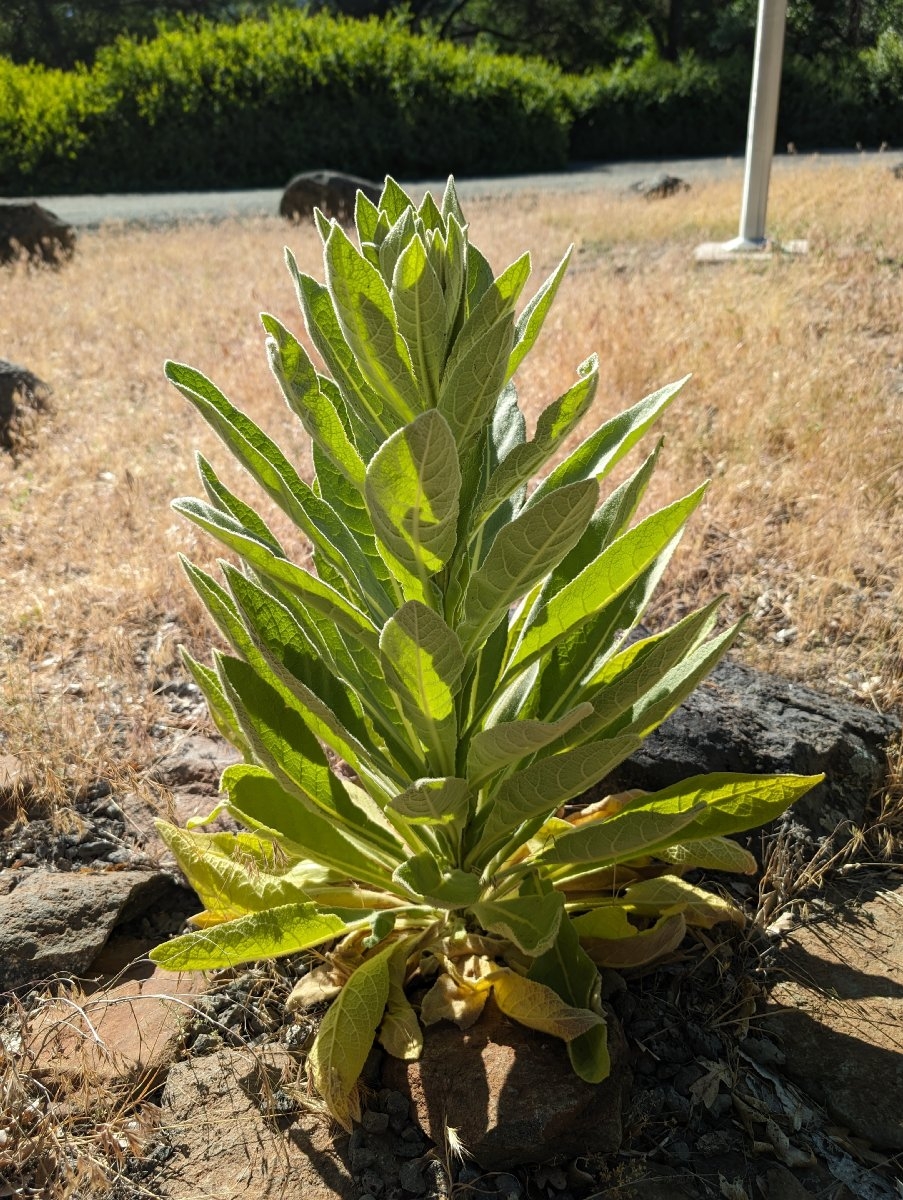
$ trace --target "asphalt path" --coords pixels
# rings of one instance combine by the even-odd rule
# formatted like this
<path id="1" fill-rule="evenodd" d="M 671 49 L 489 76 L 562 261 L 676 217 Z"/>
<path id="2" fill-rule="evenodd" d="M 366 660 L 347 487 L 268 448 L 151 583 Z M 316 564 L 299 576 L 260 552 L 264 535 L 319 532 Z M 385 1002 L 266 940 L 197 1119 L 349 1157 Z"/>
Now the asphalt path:
<path id="1" fill-rule="evenodd" d="M 142 226 L 167 225 L 178 222 L 207 221 L 277 215 L 283 188 L 236 191 L 85 195 L 77 196 L 62 195 L 31 197 L 73 226 L 90 231 L 108 222 Z M 742 183 L 744 161 L 742 156 L 670 161 L 636 161 L 616 163 L 577 165 L 565 172 L 475 179 L 456 178 L 457 189 L 463 200 L 531 192 L 570 194 L 608 190 L 623 191 L 635 183 L 665 172 L 689 182 L 718 179 L 736 179 L 739 193 Z M 879 161 L 890 167 L 903 162 L 903 151 L 887 152 L 842 152 L 807 155 L 777 155 L 772 168 L 775 176 L 805 167 L 843 164 L 851 169 Z M 426 190 L 441 191 L 445 180 L 400 181 L 416 201 Z"/>

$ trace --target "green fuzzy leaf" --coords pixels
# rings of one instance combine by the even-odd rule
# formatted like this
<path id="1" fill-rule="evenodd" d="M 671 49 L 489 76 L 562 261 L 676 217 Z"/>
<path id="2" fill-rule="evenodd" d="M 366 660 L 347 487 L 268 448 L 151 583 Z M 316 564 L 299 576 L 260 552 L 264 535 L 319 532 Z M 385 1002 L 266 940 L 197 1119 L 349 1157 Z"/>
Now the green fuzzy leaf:
<path id="1" fill-rule="evenodd" d="M 366 242 L 374 243 L 376 239 L 376 234 L 379 217 L 379 208 L 359 189 L 355 198 L 355 224 L 361 245 Z"/>
<path id="2" fill-rule="evenodd" d="M 479 877 L 471 872 L 442 866 L 432 853 L 425 852 L 410 857 L 395 870 L 393 879 L 405 887 L 418 899 L 440 907 L 455 909 L 473 906 L 482 891 Z"/>
<path id="3" fill-rule="evenodd" d="M 537 339 L 556 295 L 567 268 L 573 249 L 573 244 L 567 250 L 560 264 L 526 306 L 517 322 L 514 344 L 507 367 L 507 378 L 512 376 L 526 355 L 531 350 Z"/>
<path id="4" fill-rule="evenodd" d="M 209 834 L 183 830 L 164 821 L 156 821 L 156 827 L 162 839 L 175 856 L 182 872 L 202 902 L 206 911 L 219 921 L 229 921 L 248 914 L 291 903 L 302 903 L 311 900 L 304 890 L 309 886 L 326 882 L 330 874 L 321 866 L 305 861 L 291 861 L 280 870 L 276 868 L 273 844 L 247 834 Z"/>
<path id="5" fill-rule="evenodd" d="M 332 1116 L 350 1133 L 353 1120 L 359 1118 L 360 1108 L 356 1093 L 357 1082 L 385 1011 L 390 987 L 389 961 L 396 948 L 391 944 L 371 957 L 353 972 L 324 1017 L 307 1059 L 309 1075 L 318 1093 L 323 1097 Z"/>
<path id="6" fill-rule="evenodd" d="M 471 795 L 467 779 L 452 777 L 442 777 L 431 779 L 420 779 L 393 798 L 389 805 L 391 809 L 415 824 L 442 825 L 461 822 L 466 816 Z"/>
<path id="7" fill-rule="evenodd" d="M 509 606 L 546 574 L 575 544 L 589 521 L 598 498 L 598 488 L 594 481 L 588 480 L 560 490 L 501 529 L 494 541 L 483 563 L 472 576 L 466 588 L 459 634 L 466 654 L 470 654 L 507 612 Z"/>
<path id="8" fill-rule="evenodd" d="M 327 283 L 344 336 L 357 361 L 361 373 L 373 390 L 380 394 L 403 422 L 411 421 L 425 405 L 413 373 L 410 355 L 399 330 L 389 291 L 381 275 L 354 247 L 340 226 L 335 223 L 326 245 L 325 256 Z"/>
<path id="9" fill-rule="evenodd" d="M 385 862 L 402 853 L 397 837 L 381 822 L 376 822 L 355 803 L 342 782 L 331 769 L 318 741 L 306 724 L 301 706 L 266 683 L 253 668 L 237 659 L 219 655 L 218 666 L 223 686 L 257 758 L 279 781 L 282 786 L 302 802 L 292 806 L 301 813 L 306 808 L 311 815 L 321 812 L 370 844 L 374 855 L 382 854 Z"/>
<path id="10" fill-rule="evenodd" d="M 367 467 L 365 499 L 381 551 L 391 571 L 400 577 L 410 597 L 426 602 L 430 596 L 429 579 L 444 567 L 455 549 L 461 479 L 455 443 L 445 419 L 432 408 L 384 442 Z"/>
<path id="11" fill-rule="evenodd" d="M 454 178 L 449 176 L 446 183 L 441 202 L 441 214 L 446 220 L 452 215 L 460 225 L 464 226 L 466 222 L 459 201 L 455 184 Z"/>
<path id="12" fill-rule="evenodd" d="M 234 967 L 244 963 L 296 953 L 330 941 L 365 922 L 356 922 L 350 925 L 334 914 L 320 911 L 314 903 L 284 905 L 248 915 L 233 921 L 176 937 L 152 950 L 148 957 L 158 965 L 169 971 L 210 970 Z"/>
<path id="13" fill-rule="evenodd" d="M 535 503 L 555 489 L 578 480 L 593 477 L 601 481 L 634 445 L 672 401 L 689 377 L 660 389 L 625 412 L 611 419 L 592 434 L 537 486 L 528 503 Z"/>
<path id="14" fill-rule="evenodd" d="M 302 568 L 274 554 L 269 547 L 255 538 L 235 520 L 199 500 L 186 498 L 174 501 L 172 507 L 240 555 L 261 574 L 292 590 L 307 604 L 321 612 L 368 647 L 376 649 L 376 629 L 366 616 L 334 588 Z"/>
<path id="15" fill-rule="evenodd" d="M 314 806 L 299 802 L 296 791 L 290 791 L 267 769 L 246 764 L 241 764 L 227 769 L 223 776 L 222 789 L 228 796 L 227 807 L 236 818 L 257 832 L 284 842 L 300 857 L 321 863 L 343 879 L 356 880 L 380 889 L 392 891 L 390 870 L 381 864 L 387 859 L 378 842 L 371 848 L 364 835 L 359 845 L 336 819 Z"/>
<path id="16" fill-rule="evenodd" d="M 670 787 L 640 798 L 630 804 L 621 817 L 646 815 L 683 817 L 690 813 L 696 813 L 680 842 L 686 842 L 698 838 L 722 837 L 769 823 L 824 779 L 823 774 L 809 776 L 791 775 L 750 775 L 726 773 L 715 773 L 693 777 Z"/>
<path id="17" fill-rule="evenodd" d="M 538 419 L 534 437 L 530 442 L 516 447 L 503 460 L 490 479 L 474 519 L 474 525 L 484 520 L 506 499 L 531 479 L 555 451 L 592 405 L 598 385 L 598 358 L 593 356 L 579 367 L 580 380 L 557 400 L 544 409 Z"/>
<path id="18" fill-rule="evenodd" d="M 297 340 L 275 317 L 263 313 L 261 320 L 268 334 L 267 351 L 271 368 L 291 409 L 299 418 L 308 434 L 324 451 L 342 474 L 360 491 L 363 487 L 365 466 L 350 439 L 339 414 L 329 397 L 321 388 L 318 376 L 306 352 Z"/>
<path id="19" fill-rule="evenodd" d="M 414 207 L 413 202 L 396 181 L 390 176 L 386 176 L 382 193 L 378 205 L 378 210 L 386 214 L 390 225 L 395 223 L 405 211 Z"/>
<path id="20" fill-rule="evenodd" d="M 426 248 L 420 238 L 415 236 L 401 253 L 394 268 L 391 290 L 391 297 L 397 318 L 400 333 L 407 343 L 416 375 L 431 406 L 438 400 L 439 380 L 444 363 L 446 339 L 446 303 L 442 285 L 428 259 Z"/>
<path id="21" fill-rule="evenodd" d="M 509 669 L 522 669 L 575 630 L 638 579 L 682 528 L 706 492 L 704 486 L 684 498 L 651 515 L 609 546 L 573 580 L 545 603 L 535 607 L 510 660 Z M 546 499 L 550 500 L 564 489 L 559 489 Z M 521 519 L 535 509 L 527 508 Z"/>
<path id="22" fill-rule="evenodd" d="M 602 1015 L 600 978 L 598 970 L 580 946 L 578 938 L 571 921 L 565 917 L 560 923 L 555 941 L 547 951 L 532 962 L 527 978 L 553 989 L 569 1005 Z M 599 1083 L 609 1076 L 611 1067 L 607 1044 L 607 1030 L 603 1022 L 568 1043 L 568 1053 L 572 1066 L 580 1078 L 589 1083 Z"/>
<path id="23" fill-rule="evenodd" d="M 657 858 L 686 870 L 697 869 L 729 871 L 744 874 L 754 874 L 758 868 L 755 857 L 737 842 L 725 837 L 713 837 L 696 839 L 672 845 L 657 853 Z"/>
<path id="24" fill-rule="evenodd" d="M 356 698 L 312 650 L 300 627 L 286 607 L 239 572 L 226 565 L 224 570 L 229 586 L 254 641 L 273 673 L 297 699 L 306 726 L 357 772 L 366 774 L 385 769 L 380 757 L 366 743 L 370 741 Z"/>
<path id="25" fill-rule="evenodd" d="M 529 256 L 524 255 L 490 286 L 463 326 L 454 343 L 443 372 L 438 403 L 439 410 L 446 417 L 459 447 L 463 450 L 479 435 L 492 413 L 499 393 L 504 385 L 508 358 L 514 337 L 514 304 L 529 274 Z"/>
<path id="26" fill-rule="evenodd" d="M 557 741 L 572 728 L 592 715 L 592 705 L 580 704 L 555 722 L 546 722 L 530 719 L 524 719 L 501 723 L 475 734 L 470 743 L 467 764 L 468 780 L 475 785 L 481 782 L 500 768 L 528 756 Z"/>
<path id="27" fill-rule="evenodd" d="M 284 552 L 278 540 L 256 511 L 233 494 L 219 479 L 210 463 L 198 452 L 196 459 L 199 474 L 210 502 L 222 512 L 232 516 L 240 524 L 247 529 L 259 540 L 267 544 L 274 553 L 284 557 Z"/>
<path id="28" fill-rule="evenodd" d="M 203 695 L 210 716 L 217 729 L 224 738 L 238 749 L 245 758 L 250 757 L 250 746 L 226 697 L 215 671 L 193 659 L 184 647 L 180 647 L 180 656 Z"/>
<path id="29" fill-rule="evenodd" d="M 685 811 L 666 812 L 629 810 L 588 823 L 554 838 L 539 855 L 538 862 L 544 865 L 574 866 L 591 863 L 595 869 L 655 853 L 656 849 L 676 840 L 678 835 L 700 817 L 704 808 L 699 805 Z M 560 872 L 562 878 L 570 877 L 568 872 Z"/>
<path id="30" fill-rule="evenodd" d="M 579 689 L 579 695 L 590 702 L 594 712 L 575 728 L 565 744 L 574 744 L 613 728 L 614 723 L 626 713 L 624 724 L 631 727 L 635 709 L 645 697 L 657 692 L 659 686 L 676 666 L 693 658 L 694 653 L 714 627 L 721 599 L 693 613 L 665 632 L 636 642 L 609 658 Z M 550 687 L 549 700 L 553 700 L 557 692 Z"/>
<path id="31" fill-rule="evenodd" d="M 453 775 L 457 737 L 455 699 L 464 665 L 460 644 L 456 635 L 439 616 L 417 601 L 408 601 L 384 627 L 380 639 L 380 659 L 386 681 L 399 698 L 406 716 L 423 740 L 438 766 L 437 774 Z"/>
<path id="32" fill-rule="evenodd" d="M 543 895 L 514 896 L 498 900 L 481 901 L 472 905 L 472 911 L 484 929 L 508 939 L 527 955 L 534 957 L 545 953 L 553 944 L 557 936 L 559 926 L 564 914 L 564 898 L 559 892 L 550 892 Z"/>
<path id="33" fill-rule="evenodd" d="M 350 413 L 354 412 L 378 442 L 404 423 L 391 406 L 366 380 L 338 322 L 329 290 L 311 277 L 301 273 L 290 251 L 286 251 L 286 261 L 293 278 L 307 329 L 313 343 L 331 374 Z"/>
<path id="34" fill-rule="evenodd" d="M 508 777 L 494 792 L 481 838 L 482 844 L 494 844 L 500 836 L 532 818 L 552 811 L 567 801 L 583 793 L 604 777 L 621 761 L 641 745 L 639 740 L 629 736 L 579 747 L 538 761 Z"/>

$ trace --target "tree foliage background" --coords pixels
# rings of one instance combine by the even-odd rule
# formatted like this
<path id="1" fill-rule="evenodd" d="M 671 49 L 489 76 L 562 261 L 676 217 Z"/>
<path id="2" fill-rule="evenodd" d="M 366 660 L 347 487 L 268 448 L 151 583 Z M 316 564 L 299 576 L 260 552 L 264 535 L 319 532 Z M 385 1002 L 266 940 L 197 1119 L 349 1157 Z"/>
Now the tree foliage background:
<path id="1" fill-rule="evenodd" d="M 573 72 L 651 57 L 673 62 L 689 52 L 703 60 L 716 60 L 753 46 L 757 0 L 402 0 L 317 0 L 307 5 L 290 3 L 282 6 L 327 10 L 355 17 L 398 14 L 416 30 L 500 51 L 543 57 Z M 205 19 L 232 21 L 277 7 L 271 0 L 4 0 L 0 9 L 0 54 L 20 63 L 32 61 L 55 67 L 70 67 L 79 61 L 91 63 L 97 49 L 120 35 L 151 37 L 161 25 Z M 788 9 L 787 53 L 841 58 L 875 43 L 888 28 L 903 35 L 903 0 L 795 0 Z"/>

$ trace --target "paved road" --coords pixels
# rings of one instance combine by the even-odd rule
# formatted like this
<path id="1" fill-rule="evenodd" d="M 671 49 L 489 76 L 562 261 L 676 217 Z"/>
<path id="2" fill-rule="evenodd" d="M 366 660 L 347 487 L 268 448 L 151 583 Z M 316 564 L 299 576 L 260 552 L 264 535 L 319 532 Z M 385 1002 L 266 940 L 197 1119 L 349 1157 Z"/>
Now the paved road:
<path id="1" fill-rule="evenodd" d="M 243 191 L 36 197 L 40 203 L 77 228 L 93 229 L 108 221 L 142 225 L 168 224 L 176 221 L 219 220 L 234 216 L 242 217 L 276 215 L 282 188 Z M 606 189 L 623 190 L 633 183 L 664 172 L 690 181 L 708 179 L 737 179 L 738 189 L 742 183 L 743 157 L 729 157 L 660 162 L 645 161 L 577 166 L 565 173 L 457 180 L 458 191 L 464 199 L 531 191 L 575 193 Z M 843 164 L 851 168 L 878 161 L 891 166 L 903 161 L 903 152 L 847 152 L 775 157 L 774 173 L 796 170 L 802 166 Z M 417 200 L 428 188 L 441 191 L 444 181 L 408 181 L 404 186 Z"/>

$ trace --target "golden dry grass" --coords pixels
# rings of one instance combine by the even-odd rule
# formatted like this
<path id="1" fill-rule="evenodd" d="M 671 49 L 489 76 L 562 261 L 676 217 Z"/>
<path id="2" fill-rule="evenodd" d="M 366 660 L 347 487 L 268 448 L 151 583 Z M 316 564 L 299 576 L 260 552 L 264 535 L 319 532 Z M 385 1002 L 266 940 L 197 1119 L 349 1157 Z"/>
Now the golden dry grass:
<path id="1" fill-rule="evenodd" d="M 661 426 L 668 440 L 649 503 L 671 499 L 710 475 L 714 482 L 662 589 L 654 618 L 673 618 L 719 591 L 728 594 L 725 615 L 753 614 L 738 651 L 746 660 L 887 708 L 903 696 L 903 595 L 899 548 L 903 531 L 903 315 L 903 226 L 899 184 L 884 166 L 805 168 L 774 180 L 770 224 L 777 237 L 809 237 L 810 255 L 700 268 L 691 257 L 696 242 L 733 234 L 738 206 L 737 183 L 713 183 L 656 203 L 624 195 L 539 195 L 470 205 L 473 236 L 500 268 L 529 246 L 539 281 L 573 240 L 577 254 L 546 331 L 520 379 L 522 401 L 531 417 L 573 381 L 575 367 L 593 350 L 601 354 L 601 384 L 594 423 L 687 371 L 694 377 Z M 238 491 L 254 499 L 212 433 L 161 376 L 165 356 L 202 368 L 308 471 L 306 443 L 267 369 L 258 311 L 272 311 L 298 332 L 303 328 L 281 253 L 288 241 L 303 267 L 322 277 L 316 234 L 272 219 L 155 230 L 108 229 L 83 236 L 74 261 L 60 272 L 15 268 L 0 275 L 4 356 L 26 365 L 54 387 L 54 412 L 21 462 L 0 456 L 0 672 L 0 751 L 22 759 L 40 796 L 60 800 L 81 782 L 101 775 L 138 778 L 155 759 L 169 716 L 154 691 L 177 670 L 176 645 L 182 641 L 203 657 L 210 629 L 177 566 L 177 550 L 209 565 L 217 548 L 168 510 L 173 496 L 198 493 L 191 452 L 200 447 Z"/>

